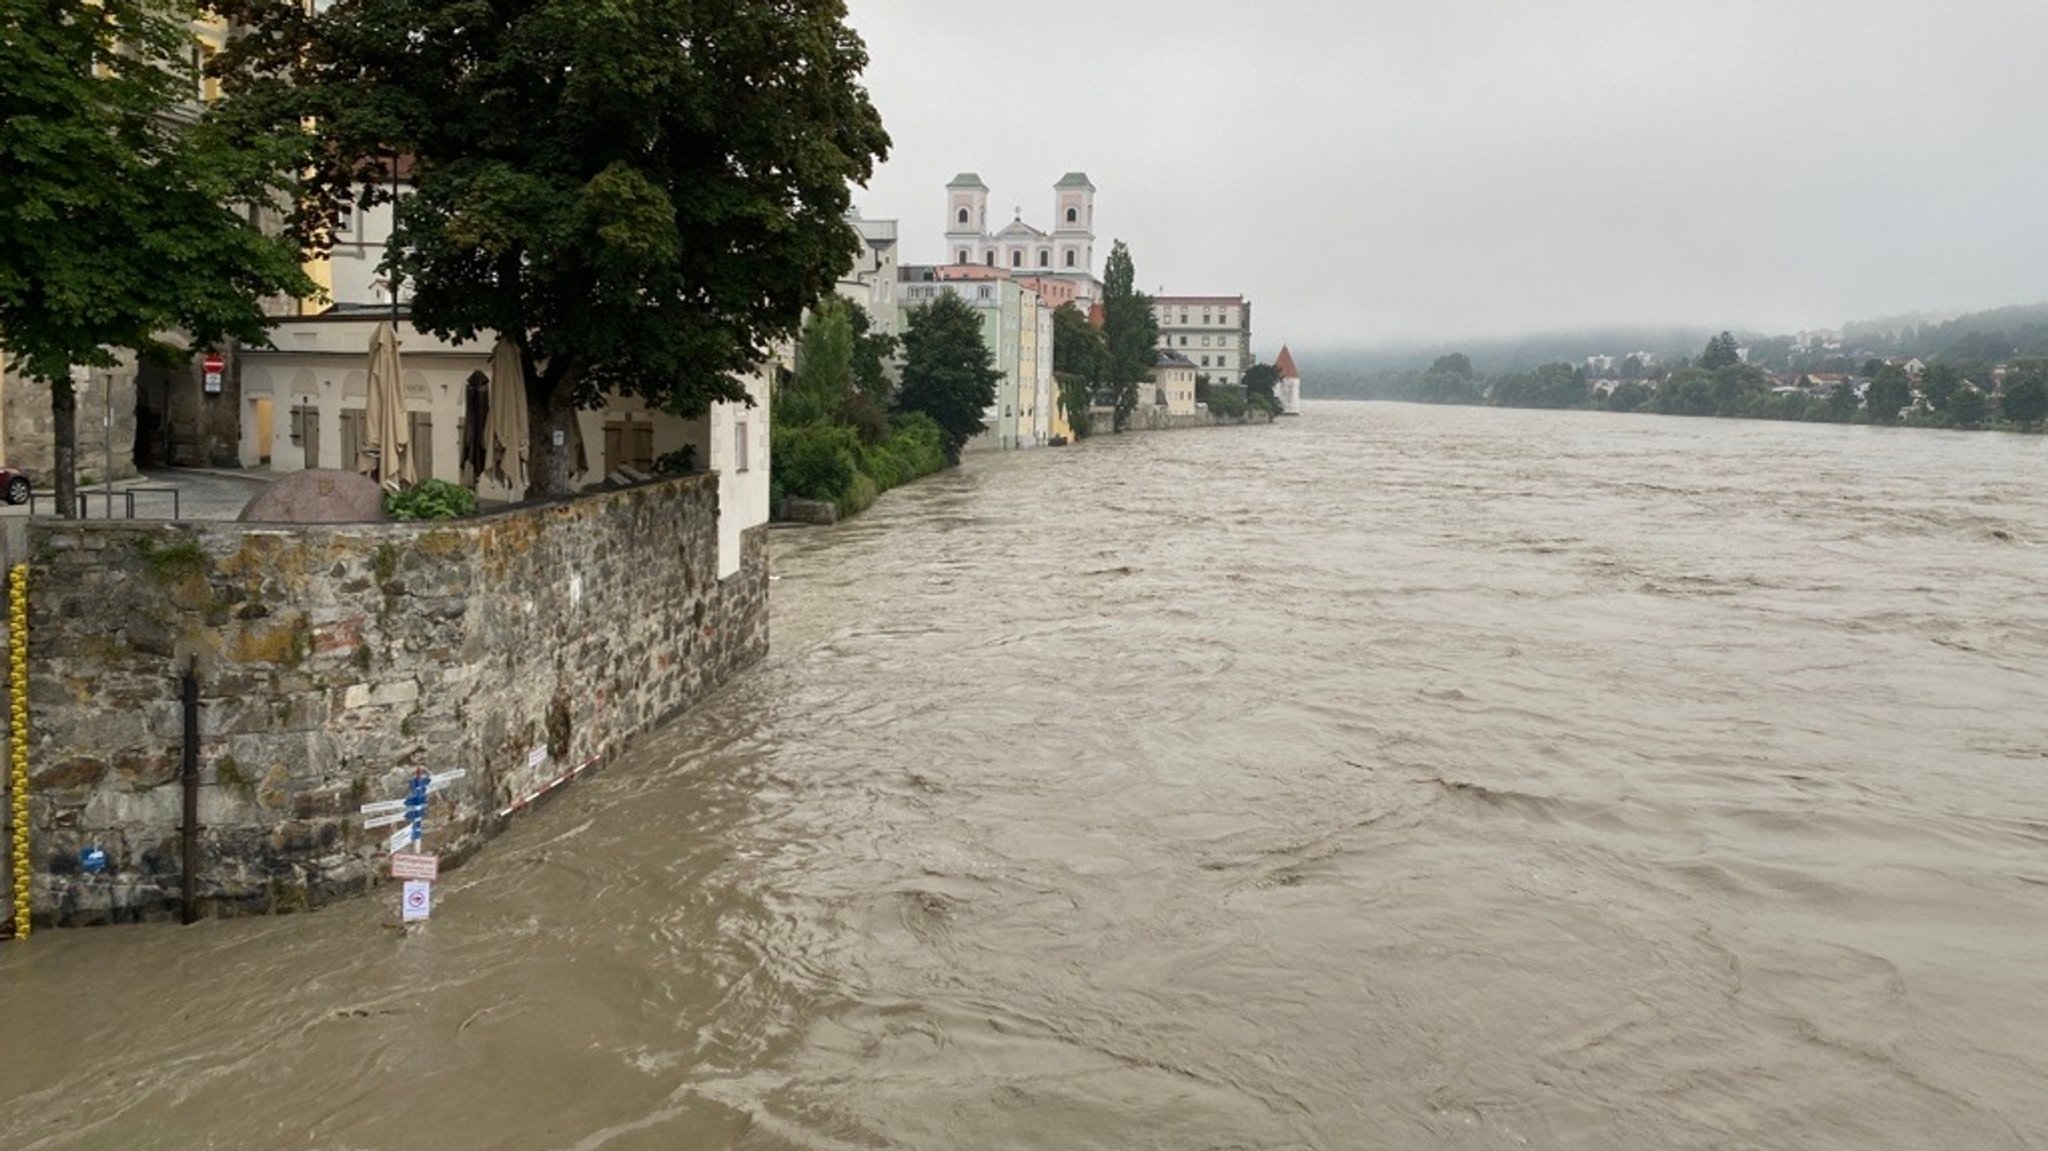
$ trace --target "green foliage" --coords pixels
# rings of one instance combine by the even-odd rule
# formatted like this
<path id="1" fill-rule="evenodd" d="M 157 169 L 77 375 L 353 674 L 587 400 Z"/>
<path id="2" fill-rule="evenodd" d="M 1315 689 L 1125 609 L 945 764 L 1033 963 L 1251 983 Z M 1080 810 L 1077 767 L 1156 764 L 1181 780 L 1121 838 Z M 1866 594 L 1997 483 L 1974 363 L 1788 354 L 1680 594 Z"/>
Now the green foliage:
<path id="1" fill-rule="evenodd" d="M 1990 417 L 1990 399 L 1978 388 L 1965 386 L 1959 389 L 1951 398 L 1948 408 L 1948 415 L 1953 425 L 1962 428 L 1973 428 L 1982 426 Z"/>
<path id="2" fill-rule="evenodd" d="M 1093 432 L 1090 411 L 1093 390 L 1100 385 L 1107 351 L 1102 332 L 1069 301 L 1054 311 L 1054 373 L 1059 386 L 1059 401 L 1075 439 L 1085 438 Z"/>
<path id="3" fill-rule="evenodd" d="M 222 116 L 245 139 L 302 139 L 294 228 L 309 243 L 322 243 L 343 206 L 388 200 L 388 187 L 362 178 L 394 153 L 408 157 L 413 191 L 397 203 L 393 270 L 413 288 L 412 321 L 440 337 L 465 340 L 491 330 L 515 341 L 527 370 L 535 440 L 534 490 L 545 495 L 567 490 L 571 452 L 547 434 L 609 391 L 645 397 L 651 407 L 693 417 L 713 401 L 746 399 L 735 375 L 758 365 L 850 264 L 858 239 L 845 217 L 852 185 L 865 182 L 890 142 L 859 78 L 868 57 L 839 0 L 800 4 L 591 3 L 586 0 L 363 0 L 326 7 L 318 16 L 280 0 L 211 0 L 215 11 L 249 28 L 224 54 L 230 92 Z"/>
<path id="4" fill-rule="evenodd" d="M 802 498 L 836 501 L 850 490 L 858 470 L 859 439 L 851 429 L 827 424 L 789 425 L 775 424 L 771 432 L 772 479 L 781 483 L 787 495 Z"/>
<path id="5" fill-rule="evenodd" d="M 786 495 L 833 502 L 844 518 L 869 507 L 881 492 L 943 469 L 948 464 L 942 430 L 929 418 L 920 414 L 895 417 L 883 442 L 867 445 L 852 427 L 828 424 L 793 426 L 776 425 L 773 430 L 771 495 L 776 505 Z"/>
<path id="6" fill-rule="evenodd" d="M 1242 375 L 1241 382 L 1249 399 L 1275 400 L 1277 384 L 1279 379 L 1277 369 L 1271 364 L 1255 361 Z"/>
<path id="7" fill-rule="evenodd" d="M 75 515 L 76 399 L 69 373 L 73 366 L 113 367 L 122 348 L 162 361 L 182 360 L 191 353 L 161 342 L 174 329 L 199 348 L 232 339 L 267 346 L 260 299 L 313 292 L 293 243 L 264 235 L 251 219 L 254 209 L 288 194 L 286 153 L 275 139 L 230 140 L 211 121 L 196 122 L 195 5 L 187 0 L 60 0 L 46 4 L 9 0 L 0 11 L 0 206 L 0 328 L 11 367 L 52 387 L 58 514 Z"/>
<path id="8" fill-rule="evenodd" d="M 1946 362 L 1936 362 L 1926 366 L 1919 382 L 1919 388 L 1930 409 L 1937 413 L 1947 413 L 1955 395 L 1962 385 L 1965 377 L 1957 366 Z"/>
<path id="9" fill-rule="evenodd" d="M 2023 369 L 2016 364 L 2013 371 L 2004 382 L 1999 400 L 1999 411 L 2002 418 L 2024 428 L 2037 425 L 2048 418 L 2048 365 L 2033 366 Z"/>
<path id="10" fill-rule="evenodd" d="M 1865 408 L 1873 422 L 1889 425 L 1897 423 L 1900 412 L 1913 402 L 1913 387 L 1911 379 L 1902 367 L 1887 365 L 1877 372 L 1870 382 L 1865 395 Z"/>
<path id="11" fill-rule="evenodd" d="M 1623 412 L 1632 412 L 1645 406 L 1652 397 L 1651 389 L 1637 380 L 1626 380 L 1613 388 L 1607 399 L 1607 406 L 1610 411 Z"/>
<path id="12" fill-rule="evenodd" d="M 962 445 L 984 429 L 984 412 L 994 403 L 1000 374 L 984 341 L 981 320 L 975 310 L 951 292 L 942 292 L 930 303 L 911 312 L 903 339 L 905 350 L 902 387 L 897 397 L 899 410 L 927 414 L 943 433 L 948 462 L 957 462 Z"/>
<path id="13" fill-rule="evenodd" d="M 798 342 L 795 375 L 780 398 L 777 417 L 791 423 L 807 423 L 827 421 L 841 409 L 852 389 L 853 331 L 845 303 L 835 295 L 822 299 L 810 314 Z"/>
<path id="14" fill-rule="evenodd" d="M 913 478 L 931 474 L 947 467 L 944 432 L 935 421 L 921 414 L 904 414 L 892 418 L 892 434 L 886 446 L 889 451 L 905 461 Z"/>
<path id="15" fill-rule="evenodd" d="M 653 470 L 657 475 L 680 475 L 696 471 L 696 444 L 685 444 L 670 452 L 665 453 L 655 459 L 652 464 Z"/>
<path id="16" fill-rule="evenodd" d="M 202 546 L 195 540 L 188 537 L 165 544 L 159 544 L 151 537 L 143 536 L 136 539 L 135 548 L 156 579 L 164 584 L 175 584 L 206 571 L 210 562 Z"/>
<path id="17" fill-rule="evenodd" d="M 1741 363 L 1739 344 L 1732 334 L 1725 330 L 1717 336 L 1709 340 L 1697 363 L 1698 367 L 1709 372 Z"/>
<path id="18" fill-rule="evenodd" d="M 1207 401 L 1209 410 L 1213 415 L 1225 418 L 1238 418 L 1244 416 L 1249 407 L 1245 392 L 1241 389 L 1227 386 L 1211 385 Z"/>
<path id="19" fill-rule="evenodd" d="M 387 493 L 384 498 L 384 511 L 394 519 L 403 521 L 446 520 L 473 514 L 476 509 L 475 493 L 460 485 L 437 479 L 427 479 L 399 492 Z"/>
<path id="20" fill-rule="evenodd" d="M 1116 429 L 1125 429 L 1142 396 L 1140 385 L 1151 379 L 1159 335 L 1150 297 L 1135 289 L 1135 269 L 1127 246 L 1120 240 L 1114 243 L 1105 267 L 1102 334 L 1103 350 L 1101 381 L 1116 397 Z"/>
<path id="21" fill-rule="evenodd" d="M 1429 374 L 1470 379 L 1474 374 L 1471 362 L 1464 353 L 1454 352 L 1436 357 L 1429 370 Z"/>
<path id="22" fill-rule="evenodd" d="M 1590 393 L 1584 374 L 1566 362 L 1543 365 L 1531 373 L 1501 376 L 1494 381 L 1489 398 L 1497 406 L 1548 408 L 1582 408 L 1587 406 Z"/>
<path id="23" fill-rule="evenodd" d="M 851 371 L 853 384 L 858 394 L 874 401 L 876 406 L 887 409 L 893 394 L 894 386 L 887 373 L 887 363 L 897 352 L 899 341 L 894 336 L 872 330 L 872 320 L 858 303 L 843 301 L 845 312 L 852 332 Z"/>

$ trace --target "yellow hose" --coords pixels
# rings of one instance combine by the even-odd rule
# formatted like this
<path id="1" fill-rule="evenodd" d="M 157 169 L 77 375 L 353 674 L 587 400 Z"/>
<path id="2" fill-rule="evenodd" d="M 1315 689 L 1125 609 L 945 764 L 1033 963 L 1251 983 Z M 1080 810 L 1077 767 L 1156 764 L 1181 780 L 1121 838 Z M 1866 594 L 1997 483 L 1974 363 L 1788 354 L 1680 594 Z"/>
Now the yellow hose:
<path id="1" fill-rule="evenodd" d="M 11 568 L 9 614 L 9 645 L 11 704 L 9 732 L 13 834 L 12 855 L 14 885 L 13 906 L 17 937 L 26 939 L 31 932 L 29 779 L 27 649 L 27 597 L 28 565 L 20 563 Z"/>

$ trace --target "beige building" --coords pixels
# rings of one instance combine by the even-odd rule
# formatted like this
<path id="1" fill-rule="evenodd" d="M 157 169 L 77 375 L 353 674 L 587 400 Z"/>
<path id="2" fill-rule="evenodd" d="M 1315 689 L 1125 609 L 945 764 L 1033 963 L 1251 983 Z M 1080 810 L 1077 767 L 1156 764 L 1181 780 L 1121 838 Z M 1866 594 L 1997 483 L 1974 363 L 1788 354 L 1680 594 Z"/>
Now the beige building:
<path id="1" fill-rule="evenodd" d="M 1159 347 L 1184 355 L 1196 366 L 1197 374 L 1213 384 L 1241 385 L 1244 371 L 1252 365 L 1251 338 L 1251 303 L 1241 296 L 1158 296 L 1152 300 L 1159 331 Z"/>
<path id="2" fill-rule="evenodd" d="M 1157 352 L 1150 386 L 1141 386 L 1141 394 L 1149 391 L 1145 398 L 1176 416 L 1196 414 L 1195 387 L 1198 370 L 1195 364 L 1176 351 L 1162 348 Z"/>

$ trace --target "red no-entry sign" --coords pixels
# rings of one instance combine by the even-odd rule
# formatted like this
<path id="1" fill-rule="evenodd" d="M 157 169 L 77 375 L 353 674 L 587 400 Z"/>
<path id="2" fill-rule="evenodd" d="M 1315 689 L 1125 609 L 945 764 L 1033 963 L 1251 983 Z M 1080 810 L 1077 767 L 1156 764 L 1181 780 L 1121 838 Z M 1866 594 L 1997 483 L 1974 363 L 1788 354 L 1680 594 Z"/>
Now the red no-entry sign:
<path id="1" fill-rule="evenodd" d="M 208 352 L 202 362 L 204 390 L 209 393 L 217 393 L 221 390 L 225 364 L 224 359 L 218 352 Z"/>

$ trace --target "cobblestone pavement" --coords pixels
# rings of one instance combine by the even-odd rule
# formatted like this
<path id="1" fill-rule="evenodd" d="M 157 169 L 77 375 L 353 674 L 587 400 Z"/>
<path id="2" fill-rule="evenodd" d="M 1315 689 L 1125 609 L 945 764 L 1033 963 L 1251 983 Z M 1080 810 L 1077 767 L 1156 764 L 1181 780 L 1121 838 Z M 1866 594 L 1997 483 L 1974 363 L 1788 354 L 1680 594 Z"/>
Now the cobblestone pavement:
<path id="1" fill-rule="evenodd" d="M 111 502 L 104 483 L 80 488 L 86 497 L 86 516 L 91 519 L 105 518 L 110 502 L 114 519 L 132 517 L 138 520 L 168 520 L 174 518 L 189 520 L 233 520 L 273 477 L 268 471 L 237 472 L 199 469 L 155 469 L 133 478 L 113 482 Z M 38 490 L 31 505 L 0 507 L 0 515 L 27 516 L 33 510 L 38 517 L 55 515 L 54 501 L 47 490 Z"/>

